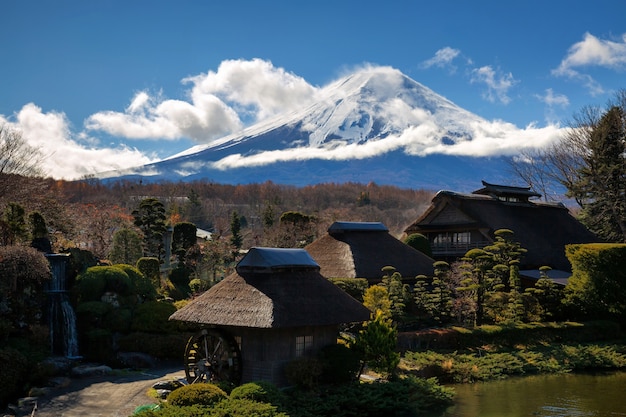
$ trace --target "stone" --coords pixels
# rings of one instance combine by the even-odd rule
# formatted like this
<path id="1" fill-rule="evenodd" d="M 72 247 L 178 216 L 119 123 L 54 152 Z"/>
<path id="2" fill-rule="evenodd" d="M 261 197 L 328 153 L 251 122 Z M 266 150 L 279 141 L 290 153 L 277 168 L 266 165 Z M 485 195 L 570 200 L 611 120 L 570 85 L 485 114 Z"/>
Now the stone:
<path id="1" fill-rule="evenodd" d="M 92 365 L 84 364 L 86 365 L 81 365 L 74 367 L 71 371 L 72 375 L 81 377 L 99 375 L 106 375 L 112 373 L 112 368 L 108 366 L 104 365 Z"/>
<path id="2" fill-rule="evenodd" d="M 183 386 L 184 384 L 177 380 L 162 380 L 164 381 L 159 381 L 154 384 L 153 384 L 152 388 L 158 390 L 160 389 L 172 391 Z"/>
<path id="3" fill-rule="evenodd" d="M 125 366 L 129 367 L 133 369 L 137 369 L 154 368 L 156 365 L 156 360 L 151 356 L 145 353 L 139 352 L 119 352 L 117 355 L 118 360 Z"/>

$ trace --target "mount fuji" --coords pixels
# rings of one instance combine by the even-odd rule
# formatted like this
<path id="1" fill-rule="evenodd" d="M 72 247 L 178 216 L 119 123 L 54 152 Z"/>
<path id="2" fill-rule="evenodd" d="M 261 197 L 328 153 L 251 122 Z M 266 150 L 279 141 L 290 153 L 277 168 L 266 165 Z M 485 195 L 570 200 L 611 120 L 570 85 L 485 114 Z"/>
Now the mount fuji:
<path id="1" fill-rule="evenodd" d="M 124 178 L 142 178 L 149 181 L 185 181 L 204 180 L 221 183 L 240 184 L 269 181 L 299 186 L 328 182 L 370 182 L 412 188 L 468 190 L 475 189 L 483 179 L 492 182 L 512 182 L 507 177 L 508 168 L 504 158 L 505 150 L 474 152 L 479 137 L 493 137 L 507 125 L 505 136 L 510 135 L 512 125 L 501 122 L 490 122 L 460 107 L 397 70 L 387 67 L 375 67 L 361 70 L 319 90 L 315 100 L 298 110 L 270 118 L 205 145 L 198 145 L 161 161 L 136 168 L 102 173 L 96 177 L 103 179 Z M 506 148 L 500 137 L 492 147 Z"/>

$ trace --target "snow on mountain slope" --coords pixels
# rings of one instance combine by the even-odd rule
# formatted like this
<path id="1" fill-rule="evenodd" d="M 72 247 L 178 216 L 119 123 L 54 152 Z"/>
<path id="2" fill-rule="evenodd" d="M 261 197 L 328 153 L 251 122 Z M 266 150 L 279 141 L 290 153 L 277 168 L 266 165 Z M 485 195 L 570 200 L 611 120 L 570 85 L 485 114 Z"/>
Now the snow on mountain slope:
<path id="1" fill-rule="evenodd" d="M 430 174 L 455 171 L 455 175 L 465 176 L 457 170 L 467 165 L 473 176 L 480 175 L 489 180 L 488 173 L 481 175 L 480 170 L 490 168 L 481 163 L 459 164 L 459 154 L 477 152 L 472 142 L 479 136 L 491 142 L 497 151 L 498 147 L 507 148 L 506 136 L 518 130 L 511 125 L 500 122 L 489 122 L 463 109 L 397 70 L 387 67 L 373 67 L 358 71 L 320 90 L 315 101 L 299 110 L 276 116 L 206 145 L 199 145 L 159 162 L 129 170 L 104 173 L 101 178 L 140 176 L 156 179 L 187 180 L 204 178 L 224 182 L 258 182 L 269 180 L 281 183 L 302 184 L 331 181 L 371 181 L 399 183 L 394 174 L 400 168 L 411 184 L 425 177 L 424 167 Z M 446 170 L 439 165 L 448 159 L 457 165 Z M 427 158 L 429 155 L 448 155 L 449 158 Z M 430 178 L 428 182 L 435 184 L 436 178 Z"/>

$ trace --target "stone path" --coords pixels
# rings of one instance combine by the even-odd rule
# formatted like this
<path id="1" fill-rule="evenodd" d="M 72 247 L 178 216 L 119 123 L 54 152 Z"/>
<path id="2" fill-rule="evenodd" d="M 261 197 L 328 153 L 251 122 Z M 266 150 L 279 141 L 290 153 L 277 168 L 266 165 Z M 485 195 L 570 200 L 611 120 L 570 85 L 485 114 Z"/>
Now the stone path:
<path id="1" fill-rule="evenodd" d="M 109 375 L 87 377 L 81 378 L 73 378 L 67 387 L 54 389 L 48 394 L 37 399 L 37 408 L 33 415 L 37 417 L 129 417 L 139 405 L 155 403 L 159 401 L 147 395 L 148 390 L 158 381 L 180 379 L 185 377 L 184 371 L 181 367 L 175 368 L 153 368 L 144 372 L 129 372 L 123 373 L 115 372 Z"/>

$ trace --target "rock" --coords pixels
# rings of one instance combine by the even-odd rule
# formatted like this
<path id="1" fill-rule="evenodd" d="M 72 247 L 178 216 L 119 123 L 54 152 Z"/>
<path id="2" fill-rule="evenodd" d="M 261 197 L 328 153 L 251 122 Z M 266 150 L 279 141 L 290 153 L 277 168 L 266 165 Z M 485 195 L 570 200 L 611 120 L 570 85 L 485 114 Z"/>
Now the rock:
<path id="1" fill-rule="evenodd" d="M 112 368 L 108 366 L 104 365 L 91 365 L 85 364 L 87 365 L 81 365 L 74 367 L 71 371 L 72 375 L 82 377 L 98 375 L 106 375 L 112 373 Z"/>
<path id="2" fill-rule="evenodd" d="M 172 392 L 171 390 L 163 389 L 157 389 L 156 392 L 159 399 L 166 399 L 168 395 Z"/>
<path id="3" fill-rule="evenodd" d="M 32 387 L 29 391 L 28 395 L 30 396 L 28 397 L 39 397 L 46 396 L 51 393 L 51 388 L 49 387 Z"/>
<path id="4" fill-rule="evenodd" d="M 119 352 L 117 355 L 118 360 L 123 364 L 128 367 L 135 369 L 139 369 L 152 368 L 156 366 L 156 360 L 151 356 L 145 353 L 139 352 Z"/>
<path id="5" fill-rule="evenodd" d="M 48 386 L 54 388 L 65 388 L 70 385 L 71 381 L 71 379 L 67 377 L 53 377 L 48 380 Z"/>
<path id="6" fill-rule="evenodd" d="M 161 390 L 159 389 L 172 391 L 185 385 L 181 382 L 177 380 L 165 380 L 163 381 L 159 381 L 154 384 L 153 384 L 152 388 L 156 390 Z"/>
<path id="7" fill-rule="evenodd" d="M 46 369 L 49 369 L 52 375 L 56 375 L 67 374 L 75 364 L 76 360 L 71 358 L 55 356 L 53 357 L 49 357 L 45 359 L 41 362 L 41 366 L 46 367 Z"/>

